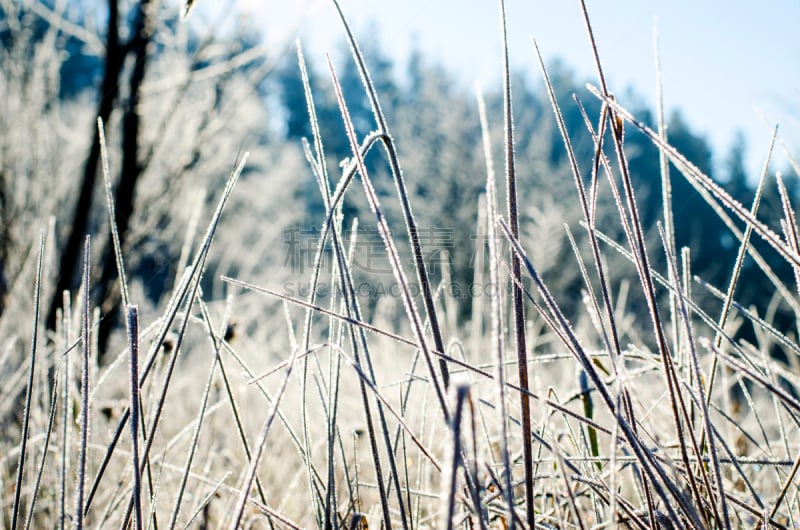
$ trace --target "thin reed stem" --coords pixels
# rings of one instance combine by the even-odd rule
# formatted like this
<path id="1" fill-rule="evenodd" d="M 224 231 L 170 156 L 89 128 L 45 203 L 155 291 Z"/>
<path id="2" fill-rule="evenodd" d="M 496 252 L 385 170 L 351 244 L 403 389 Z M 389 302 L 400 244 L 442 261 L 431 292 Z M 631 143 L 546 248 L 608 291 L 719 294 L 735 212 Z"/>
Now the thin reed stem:
<path id="1" fill-rule="evenodd" d="M 517 186 L 511 80 L 509 60 L 506 10 L 504 0 L 499 0 L 503 65 L 503 99 L 505 168 L 506 172 L 507 212 L 511 234 L 515 239 L 519 239 L 519 214 L 517 202 Z M 521 266 L 519 256 L 511 250 L 510 254 L 512 281 L 512 296 L 514 316 L 514 330 L 519 384 L 524 390 L 529 390 L 525 310 L 522 290 L 520 285 L 521 277 Z M 521 412 L 521 429 L 525 493 L 526 524 L 531 528 L 535 528 L 534 484 L 531 429 L 530 403 L 527 394 L 521 393 L 519 397 Z M 513 530 L 513 519 L 508 522 Z"/>
<path id="2" fill-rule="evenodd" d="M 84 509 L 84 503 L 89 429 L 89 359 L 91 355 L 91 300 L 90 296 L 91 262 L 91 237 L 86 235 L 84 249 L 83 284 L 83 304 L 81 334 L 82 350 L 81 391 L 81 406 L 79 423 L 81 427 L 79 457 L 76 492 L 75 525 L 77 530 L 83 530 L 85 516 Z"/>
<path id="3" fill-rule="evenodd" d="M 11 529 L 16 530 L 21 507 L 20 507 L 23 480 L 27 451 L 28 434 L 30 422 L 32 395 L 33 390 L 37 348 L 40 311 L 41 282 L 43 267 L 45 240 L 45 233 L 41 230 L 38 250 L 39 248 L 34 291 L 34 311 L 33 326 L 29 362 L 29 374 L 26 389 L 22 428 L 17 466 L 17 472 L 12 512 Z M 43 458 L 47 455 L 45 451 Z"/>
<path id="4" fill-rule="evenodd" d="M 139 454 L 139 402 L 140 398 L 138 369 L 139 363 L 139 340 L 138 317 L 138 307 L 134 305 L 127 305 L 126 319 L 128 338 L 129 360 L 130 405 L 130 426 L 132 446 L 131 453 L 131 461 L 133 469 L 133 480 L 132 493 L 134 524 L 135 530 L 141 530 L 143 525 L 141 499 L 141 478 Z"/>

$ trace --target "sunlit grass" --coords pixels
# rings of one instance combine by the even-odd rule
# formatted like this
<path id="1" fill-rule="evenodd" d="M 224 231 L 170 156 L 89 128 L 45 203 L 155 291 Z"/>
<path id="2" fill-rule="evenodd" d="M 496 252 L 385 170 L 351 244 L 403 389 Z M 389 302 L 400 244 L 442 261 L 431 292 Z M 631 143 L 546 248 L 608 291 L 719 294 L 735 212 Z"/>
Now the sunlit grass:
<path id="1" fill-rule="evenodd" d="M 779 278 L 753 250 L 750 239 L 760 238 L 797 271 L 800 267 L 800 244 L 791 197 L 780 179 L 782 231 L 766 225 L 757 214 L 771 149 L 753 206 L 743 206 L 669 144 L 662 125 L 654 132 L 610 94 L 584 6 L 599 82 L 588 90 L 602 105 L 594 116 L 579 101 L 559 101 L 540 55 L 539 63 L 571 174 L 572 205 L 558 205 L 581 213 L 565 230 L 575 258 L 553 266 L 581 280 L 574 292 L 554 292 L 538 264 L 552 257 L 526 245 L 515 191 L 527 174 L 517 158 L 511 73 L 505 56 L 502 112 L 492 115 L 480 93 L 475 103 L 483 135 L 484 191 L 473 229 L 482 243 L 473 278 L 481 287 L 465 316 L 449 285 L 449 270 L 433 275 L 422 251 L 416 211 L 437 208 L 409 192 L 396 141 L 354 34 L 339 12 L 374 120 L 372 133 L 359 138 L 334 64 L 327 68 L 351 156 L 334 172 L 326 155 L 312 86 L 300 46 L 296 49 L 312 133 L 303 146 L 309 172 L 316 178 L 323 207 L 311 270 L 296 272 L 308 291 L 284 293 L 285 269 L 250 278 L 258 266 L 225 268 L 226 257 L 210 259 L 216 248 L 247 254 L 251 242 L 236 239 L 246 233 L 276 231 L 248 208 L 230 208 L 247 179 L 248 154 L 236 159 L 212 212 L 187 211 L 193 203 L 175 199 L 172 214 L 189 216 L 179 274 L 150 306 L 128 277 L 115 230 L 114 251 L 128 319 L 101 365 L 95 344 L 100 314 L 91 304 L 93 238 L 86 238 L 81 292 L 73 314 L 68 294 L 54 330 L 44 330 L 39 318 L 41 292 L 54 289 L 45 258 L 51 241 L 43 235 L 35 257 L 25 260 L 32 289 L 24 294 L 19 286 L 0 320 L 0 512 L 3 527 L 266 528 L 615 528 L 795 528 L 800 522 L 797 372 L 798 337 L 735 301 L 736 281 L 748 255 L 775 284 L 775 293 L 796 303 L 796 278 Z M 725 292 L 692 277 L 691 253 L 674 247 L 674 218 L 668 198 L 654 238 L 643 224 L 625 142 L 631 131 L 644 133 L 661 152 L 662 186 L 684 177 L 730 222 L 741 247 Z M 388 273 L 376 279 L 357 267 L 359 224 L 376 228 Z M 564 105 L 579 104 L 585 120 L 582 138 L 596 147 L 591 158 L 578 155 L 561 113 Z M 104 126 L 99 122 L 108 222 L 116 226 Z M 386 282 L 394 287 L 370 308 L 356 282 Z M 753 325 L 757 342 L 736 339 L 735 326 Z M 356 220 L 344 203 L 353 196 L 367 205 Z M 631 272 L 621 283 L 610 265 L 624 262 Z M 380 192 L 379 179 L 390 179 L 396 195 Z M 790 359 L 787 366 L 772 356 L 777 347 Z M 503 148 L 502 178 L 493 154 Z M 235 205 L 256 203 L 261 197 L 254 193 Z M 366 157 L 383 155 L 378 171 Z M 24 336 L 32 337 L 27 354 L 20 346 Z M 276 208 L 300 208 L 290 201 Z M 279 182 L 266 191 L 281 193 Z"/>

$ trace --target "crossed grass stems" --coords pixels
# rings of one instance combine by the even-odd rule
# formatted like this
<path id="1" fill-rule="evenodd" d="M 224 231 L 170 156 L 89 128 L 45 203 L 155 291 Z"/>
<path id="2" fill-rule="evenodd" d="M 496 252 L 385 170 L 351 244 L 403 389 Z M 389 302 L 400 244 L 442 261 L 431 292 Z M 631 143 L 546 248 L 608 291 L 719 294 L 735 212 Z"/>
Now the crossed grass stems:
<path id="1" fill-rule="evenodd" d="M 478 99 L 488 177 L 478 231 L 489 235 L 488 278 L 479 266 L 475 280 L 490 283 L 489 337 L 473 337 L 472 348 L 489 352 L 486 366 L 467 360 L 462 342 L 446 339 L 439 317 L 442 293 L 427 274 L 395 143 L 355 38 L 338 3 L 334 0 L 375 119 L 376 129 L 359 142 L 332 63 L 329 71 L 353 154 L 332 190 L 311 88 L 299 43 L 297 50 L 313 135 L 303 148 L 320 189 L 326 213 L 306 300 L 296 299 L 240 279 L 222 278 L 231 286 L 265 294 L 283 302 L 291 349 L 288 359 L 266 373 L 257 374 L 226 337 L 235 298 L 232 294 L 216 327 L 200 287 L 215 231 L 248 157 L 237 160 L 196 255 L 175 288 L 163 313 L 147 328 L 140 331 L 138 308 L 131 303 L 118 237 L 102 123 L 98 123 L 109 214 L 123 301 L 127 308 L 128 347 L 92 386 L 92 334 L 99 318 L 90 307 L 91 239 L 86 237 L 79 339 L 71 335 L 72 310 L 66 295 L 58 332 L 60 348 L 39 397 L 34 396 L 45 237 L 41 236 L 35 288 L 33 328 L 23 417 L 9 527 L 32 527 L 41 516 L 36 507 L 54 497 L 59 526 L 187 527 L 198 522 L 236 528 L 262 521 L 270 527 L 366 527 L 368 518 L 386 528 L 458 527 L 587 528 L 598 524 L 634 528 L 796 527 L 800 513 L 796 475 L 800 462 L 796 443 L 800 402 L 777 381 L 793 377 L 762 350 L 734 340 L 726 331 L 733 310 L 794 356 L 800 352 L 797 342 L 733 300 L 744 257 L 750 254 L 790 305 L 796 309 L 795 296 L 748 243 L 754 233 L 800 271 L 800 247 L 794 211 L 782 180 L 777 180 L 784 210 L 783 238 L 758 220 L 757 212 L 777 134 L 775 130 L 752 208 L 747 210 L 667 143 L 660 93 L 657 131 L 651 130 L 617 102 L 606 85 L 586 6 L 581 5 L 600 85 L 588 89 L 602 104 L 596 128 L 576 97 L 595 147 L 588 187 L 575 156 L 537 42 L 533 42 L 570 165 L 593 261 L 586 267 L 569 226 L 566 230 L 584 281 L 586 305 L 602 348 L 592 353 L 561 310 L 520 241 L 512 105 L 504 4 L 500 0 L 503 70 L 506 215 L 499 214 L 489 123 L 481 94 Z M 721 314 L 713 317 L 691 299 L 691 255 L 675 248 L 670 192 L 670 162 L 721 215 L 741 244 L 726 293 L 696 281 L 723 302 Z M 355 291 L 351 267 L 357 230 L 355 219 L 350 242 L 343 241 L 342 199 L 358 176 L 398 283 L 411 339 L 366 322 Z M 652 269 L 624 149 L 625 127 L 642 131 L 660 149 L 664 216 L 658 227 L 667 270 L 663 275 Z M 171 389 L 181 374 L 176 365 L 190 323 L 201 324 L 214 353 L 197 412 L 162 448 L 154 445 Z M 632 262 L 647 306 L 656 353 L 621 345 L 622 325 L 604 263 L 609 250 Z M 400 202 L 423 310 L 418 308 L 392 232 L 363 159 L 377 145 L 382 146 Z M 89 447 L 91 396 L 106 382 L 116 363 L 129 360 L 129 405 L 111 420 L 112 439 L 100 450 Z M 293 480 L 305 483 L 307 513 L 285 514 L 278 485 L 262 479 L 263 469 L 277 466 L 270 458 L 275 422 L 281 425 L 303 465 Z M 228 453 L 237 453 L 242 465 L 219 474 L 192 472 L 208 416 L 228 408 L 235 427 Z M 400 383 L 398 400 L 378 383 L 376 349 L 400 351 L 401 346 L 415 351 L 407 380 Z M 541 376 L 549 363 L 564 363 L 578 373 L 566 399 L 553 387 L 532 391 L 528 369 Z M 609 239 L 596 226 L 598 192 L 604 182 L 613 196 L 626 244 Z M 71 408 L 69 356 L 81 357 L 77 466 L 68 452 Z M 269 408 L 255 439 L 250 436 L 240 389 L 242 372 Z M 528 307 L 565 353 L 527 358 L 528 346 L 540 340 L 525 326 Z M 367 455 L 349 454 L 339 420 L 358 412 L 366 429 Z M 669 413 L 661 416 L 644 406 L 636 381 L 652 384 L 661 377 Z M 737 384 L 756 427 L 752 433 L 736 424 L 726 388 Z M 328 308 L 315 297 L 327 244 L 335 257 Z M 31 465 L 31 416 L 48 418 L 39 461 Z M 166 461 L 167 450 L 191 433 L 183 466 Z M 299 429 L 286 400 L 293 391 L 300 395 Z M 299 337 L 295 335 L 290 306 L 305 312 Z M 57 478 L 46 477 L 47 457 L 59 458 Z M 327 322 L 327 338 L 313 332 L 318 317 Z M 498 236 L 510 242 L 510 254 L 499 255 Z M 740 439 L 759 457 L 738 455 Z M 146 356 L 140 357 L 140 340 L 153 336 Z M 167 519 L 163 491 L 167 486 L 173 498 Z M 358 392 L 345 385 L 348 372 L 356 376 Z M 68 477 L 77 476 L 71 510 Z M 131 434 L 130 449 L 120 449 L 125 429 Z M 210 507 L 222 504 L 224 514 L 213 520 Z M 668 309 L 658 302 L 658 289 L 667 294 Z M 35 402 L 47 404 L 46 414 L 32 409 Z M 708 368 L 701 365 L 701 350 L 711 358 Z M 517 366 L 516 379 L 506 373 L 508 364 Z M 542 414 L 538 429 L 533 426 L 532 413 Z M 697 321 L 714 337 L 700 336 Z M 503 286 L 511 286 L 511 300 L 505 300 Z M 324 464 L 313 456 L 323 446 Z M 147 383 L 159 373 L 162 383 Z"/>

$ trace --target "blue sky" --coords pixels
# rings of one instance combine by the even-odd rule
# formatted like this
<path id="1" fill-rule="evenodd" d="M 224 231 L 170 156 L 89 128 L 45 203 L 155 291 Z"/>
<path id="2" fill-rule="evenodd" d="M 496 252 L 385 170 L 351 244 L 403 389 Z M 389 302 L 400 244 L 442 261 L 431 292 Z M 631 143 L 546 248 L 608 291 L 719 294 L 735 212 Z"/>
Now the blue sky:
<path id="1" fill-rule="evenodd" d="M 771 126 L 778 122 L 787 145 L 800 157 L 800 14 L 800 3 L 795 0 L 748 1 L 740 0 L 586 0 L 611 89 L 620 95 L 630 86 L 649 104 L 655 104 L 654 26 L 658 22 L 666 109 L 681 108 L 694 129 L 708 138 L 719 161 L 727 151 L 736 129 L 744 130 L 748 139 L 748 168 L 757 173 L 766 153 Z M 405 0 L 401 1 L 341 0 L 343 8 L 356 30 L 356 35 L 377 26 L 385 51 L 402 63 L 415 43 L 429 59 L 446 65 L 468 87 L 478 80 L 486 89 L 500 83 L 500 55 L 498 7 L 496 0 Z M 507 0 L 512 66 L 527 71 L 535 81 L 540 76 L 530 38 L 535 36 L 546 59 L 560 57 L 582 78 L 594 79 L 594 66 L 577 0 Z M 320 63 L 326 51 L 335 52 L 342 33 L 332 3 L 327 0 L 299 0 L 292 2 L 264 0 L 239 0 L 235 3 L 264 28 L 268 40 L 275 43 L 300 37 L 308 54 Z"/>

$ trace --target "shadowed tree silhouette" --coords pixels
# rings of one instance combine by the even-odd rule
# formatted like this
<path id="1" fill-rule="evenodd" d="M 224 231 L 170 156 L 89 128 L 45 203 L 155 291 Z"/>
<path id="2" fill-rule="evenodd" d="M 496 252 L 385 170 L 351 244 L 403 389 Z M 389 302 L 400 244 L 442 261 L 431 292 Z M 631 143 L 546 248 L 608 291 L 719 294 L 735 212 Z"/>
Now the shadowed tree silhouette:
<path id="1" fill-rule="evenodd" d="M 46 319 L 47 329 L 54 329 L 57 309 L 61 306 L 63 291 L 70 290 L 74 284 L 76 272 L 81 259 L 82 243 L 88 229 L 95 183 L 100 159 L 99 131 L 93 126 L 91 146 L 83 168 L 80 192 L 74 208 L 72 222 L 69 226 L 67 242 L 61 252 L 56 288 L 53 293 Z M 120 13 L 118 0 L 108 0 L 108 20 L 106 36 L 106 51 L 102 84 L 100 88 L 97 115 L 104 123 L 108 121 L 119 94 L 121 73 L 127 52 L 127 44 L 120 41 Z"/>

